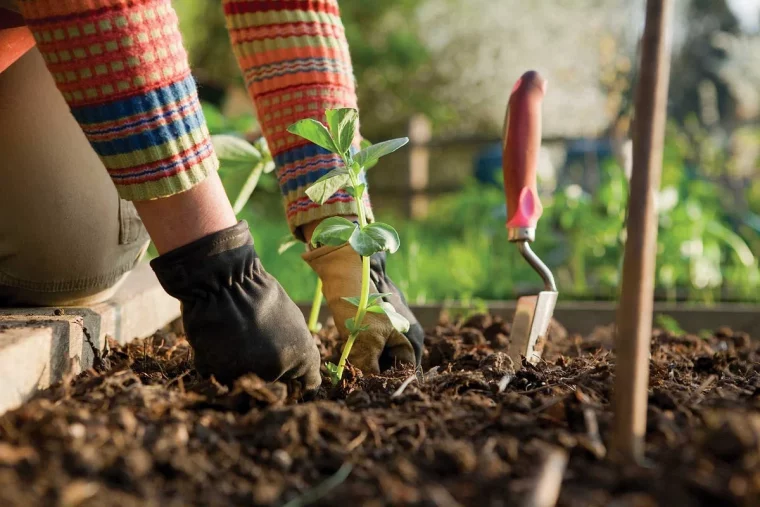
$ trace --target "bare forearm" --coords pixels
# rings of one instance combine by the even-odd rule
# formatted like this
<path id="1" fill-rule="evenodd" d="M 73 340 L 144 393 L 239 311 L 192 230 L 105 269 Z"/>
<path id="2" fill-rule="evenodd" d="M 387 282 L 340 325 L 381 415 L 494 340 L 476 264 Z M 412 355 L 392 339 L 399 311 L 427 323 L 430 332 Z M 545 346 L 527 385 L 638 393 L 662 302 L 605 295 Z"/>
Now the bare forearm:
<path id="1" fill-rule="evenodd" d="M 187 191 L 169 197 L 144 201 L 134 201 L 135 206 L 160 255 L 213 233 L 235 225 L 237 221 L 218 175 L 214 172 L 206 180 Z"/>

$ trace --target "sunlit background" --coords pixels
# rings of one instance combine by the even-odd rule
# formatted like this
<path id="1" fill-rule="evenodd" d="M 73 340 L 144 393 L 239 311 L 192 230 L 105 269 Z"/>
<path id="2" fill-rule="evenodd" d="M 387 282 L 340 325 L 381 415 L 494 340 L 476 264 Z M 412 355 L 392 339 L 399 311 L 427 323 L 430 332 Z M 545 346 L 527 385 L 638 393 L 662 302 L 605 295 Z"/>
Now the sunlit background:
<path id="1" fill-rule="evenodd" d="M 376 214 L 399 228 L 403 247 L 389 260 L 389 272 L 414 302 L 511 298 L 540 286 L 540 280 L 506 240 L 504 195 L 501 189 L 499 141 L 509 90 L 524 70 L 537 69 L 550 81 L 543 117 L 544 141 L 539 184 L 545 209 L 534 248 L 554 270 L 562 299 L 613 299 L 619 285 L 630 156 L 629 131 L 632 119 L 632 95 L 637 73 L 637 45 L 643 22 L 643 0 L 395 0 L 371 1 L 347 0 L 340 3 L 358 85 L 363 135 L 373 141 L 416 134 L 430 162 L 409 166 L 409 149 L 402 150 L 370 171 L 371 194 Z M 656 295 L 661 300 L 722 301 L 756 301 L 760 278 L 756 254 L 760 249 L 760 121 L 760 0 L 679 0 L 676 4 L 668 126 L 662 184 L 658 202 L 660 220 Z M 256 137 L 257 124 L 231 51 L 219 2 L 175 1 L 211 131 Z M 288 232 L 274 176 L 265 174 L 240 216 L 249 220 L 262 261 L 297 301 L 310 300 L 316 281 L 314 274 L 300 259 L 300 245 L 278 254 L 278 247 Z M 246 177 L 223 170 L 226 187 L 233 200 Z M 428 127 L 433 135 L 427 144 L 423 136 Z"/>

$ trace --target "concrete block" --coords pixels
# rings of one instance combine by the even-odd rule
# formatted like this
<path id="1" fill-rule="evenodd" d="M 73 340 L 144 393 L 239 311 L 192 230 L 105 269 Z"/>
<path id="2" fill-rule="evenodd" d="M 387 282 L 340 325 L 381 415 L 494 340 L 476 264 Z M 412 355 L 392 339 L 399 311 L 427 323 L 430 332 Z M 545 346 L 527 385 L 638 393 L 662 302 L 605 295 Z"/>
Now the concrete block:
<path id="1" fill-rule="evenodd" d="M 130 274 L 114 296 L 108 301 L 87 307 L 41 308 L 0 308 L 0 370 L 2 377 L 0 384 L 0 414 L 23 403 L 39 390 L 44 389 L 67 374 L 76 374 L 91 367 L 95 358 L 103 349 L 109 336 L 121 343 L 150 335 L 178 318 L 180 314 L 179 302 L 164 293 L 148 264 L 141 264 Z"/>

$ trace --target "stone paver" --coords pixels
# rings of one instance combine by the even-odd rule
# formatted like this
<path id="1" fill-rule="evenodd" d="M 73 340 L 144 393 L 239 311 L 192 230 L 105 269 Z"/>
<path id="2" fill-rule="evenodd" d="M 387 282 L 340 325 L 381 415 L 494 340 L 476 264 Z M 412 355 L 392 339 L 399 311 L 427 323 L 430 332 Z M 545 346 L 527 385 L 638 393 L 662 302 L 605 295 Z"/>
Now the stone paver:
<path id="1" fill-rule="evenodd" d="M 147 264 L 142 264 L 132 272 L 113 298 L 106 302 L 86 307 L 42 308 L 0 308 L 0 413 L 18 406 L 38 391 L 61 379 L 65 374 L 76 374 L 91 367 L 96 354 L 102 351 L 109 336 L 121 343 L 149 335 L 175 320 L 180 314 L 179 302 L 165 293 Z"/>

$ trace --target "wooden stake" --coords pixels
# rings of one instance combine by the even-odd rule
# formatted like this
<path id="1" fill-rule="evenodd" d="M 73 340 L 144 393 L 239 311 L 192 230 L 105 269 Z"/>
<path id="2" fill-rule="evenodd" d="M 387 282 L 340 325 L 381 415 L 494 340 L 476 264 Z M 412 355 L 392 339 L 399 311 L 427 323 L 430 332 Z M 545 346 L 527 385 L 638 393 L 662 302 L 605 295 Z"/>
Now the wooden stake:
<path id="1" fill-rule="evenodd" d="M 615 420 L 613 438 L 613 457 L 625 461 L 641 461 L 643 457 L 648 390 L 649 361 L 654 291 L 654 280 L 657 238 L 656 194 L 660 185 L 670 65 L 670 29 L 673 0 L 647 0 L 646 21 L 642 40 L 640 70 L 635 99 L 635 111 L 633 168 L 631 178 L 621 296 L 618 309 L 616 344 L 616 372 L 614 398 Z"/>

